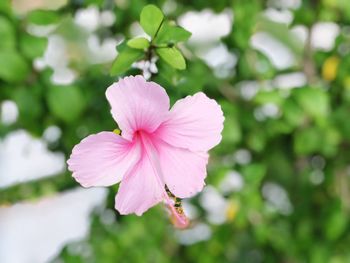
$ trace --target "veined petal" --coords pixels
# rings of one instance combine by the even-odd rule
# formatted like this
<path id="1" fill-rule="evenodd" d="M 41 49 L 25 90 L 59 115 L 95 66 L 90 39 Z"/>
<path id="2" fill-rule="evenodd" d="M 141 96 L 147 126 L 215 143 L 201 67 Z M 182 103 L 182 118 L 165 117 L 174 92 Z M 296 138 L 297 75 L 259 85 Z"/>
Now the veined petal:
<path id="1" fill-rule="evenodd" d="M 119 182 L 127 171 L 140 159 L 140 145 L 131 142 L 124 139 L 120 136 L 112 132 L 102 132 L 97 134 L 89 136 L 82 140 L 79 144 L 74 147 L 70 158 L 67 162 L 69 170 L 73 173 L 73 177 L 84 187 L 97 186 L 108 186 Z"/>
<path id="2" fill-rule="evenodd" d="M 193 152 L 187 149 L 174 147 L 162 141 L 158 141 L 155 145 L 157 147 L 160 165 L 165 182 L 171 192 L 176 196 L 181 198 L 185 198 L 193 196 L 202 190 L 205 184 L 204 180 L 207 174 L 206 171 L 206 166 L 208 162 L 208 153 L 203 153 Z"/>
<path id="3" fill-rule="evenodd" d="M 223 127 L 224 116 L 220 106 L 213 99 L 209 99 L 204 93 L 200 92 L 192 96 L 189 96 L 176 102 L 172 108 L 169 116 L 167 120 L 163 122 L 156 132 L 157 136 L 166 142 L 174 146 L 188 149 L 192 151 L 200 151 L 205 152 L 217 145 L 221 140 L 221 134 Z"/>
<path id="4" fill-rule="evenodd" d="M 143 156 L 143 157 L 130 173 L 124 178 L 120 185 L 119 190 L 116 196 L 115 203 L 115 207 L 119 212 L 121 214 L 127 214 L 134 213 L 140 216 L 151 207 L 155 205 L 164 199 L 164 184 L 160 184 L 158 180 L 156 172 L 151 161 L 147 156 Z"/>
<path id="5" fill-rule="evenodd" d="M 136 130 L 143 130 L 149 133 L 153 133 L 165 119 L 168 113 L 169 107 L 169 98 L 164 89 L 159 85 L 153 82 L 148 82 L 141 76 L 131 76 L 120 80 L 109 87 L 106 92 L 106 96 L 111 106 L 111 111 L 114 119 L 115 119 L 122 131 L 122 136 L 125 138 L 131 139 Z"/>

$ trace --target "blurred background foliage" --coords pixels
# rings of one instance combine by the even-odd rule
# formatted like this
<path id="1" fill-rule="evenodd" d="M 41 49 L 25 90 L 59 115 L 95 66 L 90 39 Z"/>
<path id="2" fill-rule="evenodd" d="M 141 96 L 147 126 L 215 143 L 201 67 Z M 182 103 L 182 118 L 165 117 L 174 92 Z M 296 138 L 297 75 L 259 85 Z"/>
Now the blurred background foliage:
<path id="1" fill-rule="evenodd" d="M 349 167 L 350 127 L 350 3 L 346 0 L 265 1 L 259 0 L 218 0 L 214 1 L 194 0 L 179 1 L 107 0 L 61 0 L 49 1 L 1 0 L 0 5 L 0 96 L 2 116 L 8 103 L 15 103 L 18 113 L 16 121 L 6 121 L 4 116 L 0 126 L 0 135 L 2 139 L 16 130 L 26 130 L 32 137 L 43 138 L 46 130 L 53 127 L 60 132 L 58 138 L 46 141 L 51 152 L 63 152 L 67 159 L 73 146 L 90 133 L 116 129 L 104 93 L 107 87 L 121 75 L 143 74 L 165 87 L 173 102 L 187 95 L 202 91 L 220 103 L 226 117 L 222 143 L 211 152 L 206 190 L 184 204 L 192 221 L 192 228 L 184 231 L 174 230 L 161 204 L 151 209 L 141 217 L 119 215 L 113 208 L 117 186 L 109 189 L 106 205 L 91 215 L 90 233 L 84 240 L 66 245 L 53 261 L 58 262 L 286 262 L 336 263 L 350 262 L 350 227 L 349 223 L 350 201 L 350 171 Z M 177 70 L 154 54 L 149 61 L 141 61 L 126 68 L 126 72 L 109 73 L 117 53 L 115 47 L 123 40 L 142 35 L 138 22 L 142 7 L 152 2 L 165 12 L 168 20 L 179 24 L 192 33 L 191 38 L 178 46 L 186 60 L 186 70 Z M 68 171 L 63 170 L 55 176 L 19 183 L 0 189 L 0 202 L 2 206 L 10 206 L 18 202 L 28 201 L 32 202 L 78 187 Z M 96 54 L 96 47 L 109 46 L 103 54 Z M 94 19 L 81 15 L 84 10 L 94 13 Z M 88 247 L 88 253 L 82 253 L 76 246 Z M 228 25 L 220 23 L 221 19 L 229 21 Z M 0 177 L 7 177 L 7 172 L 3 171 Z M 64 52 L 59 49 L 64 45 Z"/>

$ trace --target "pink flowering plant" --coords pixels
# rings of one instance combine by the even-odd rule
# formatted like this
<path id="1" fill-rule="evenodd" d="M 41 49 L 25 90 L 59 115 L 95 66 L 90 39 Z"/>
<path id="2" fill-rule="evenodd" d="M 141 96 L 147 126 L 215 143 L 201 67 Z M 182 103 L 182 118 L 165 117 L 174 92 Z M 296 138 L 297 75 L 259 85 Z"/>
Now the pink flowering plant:
<path id="1" fill-rule="evenodd" d="M 119 190 L 115 198 L 115 207 L 122 215 L 134 213 L 140 215 L 159 202 L 164 202 L 171 212 L 173 223 L 180 228 L 187 227 L 188 221 L 182 210 L 180 199 L 192 197 L 203 189 L 207 175 L 206 168 L 209 156 L 208 151 L 220 142 L 224 118 L 221 108 L 214 100 L 207 97 L 204 93 L 200 92 L 177 101 L 170 110 L 169 98 L 164 88 L 153 82 L 146 81 L 142 76 L 126 77 L 111 85 L 106 92 L 106 96 L 111 106 L 111 112 L 114 119 L 118 124 L 122 134 L 105 131 L 87 137 L 74 147 L 70 158 L 67 162 L 69 170 L 73 173 L 73 177 L 84 187 L 101 186 L 109 186 L 120 182 Z"/>

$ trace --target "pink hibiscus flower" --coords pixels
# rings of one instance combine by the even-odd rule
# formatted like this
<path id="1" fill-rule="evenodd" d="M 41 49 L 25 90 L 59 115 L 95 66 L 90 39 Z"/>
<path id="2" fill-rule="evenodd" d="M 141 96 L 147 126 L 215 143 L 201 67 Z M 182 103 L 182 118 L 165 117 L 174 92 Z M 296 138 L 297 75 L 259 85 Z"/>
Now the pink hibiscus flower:
<path id="1" fill-rule="evenodd" d="M 121 135 L 111 132 L 102 132 L 87 137 L 74 147 L 68 163 L 68 169 L 73 173 L 73 177 L 84 187 L 99 186 L 108 186 L 121 182 L 115 201 L 115 208 L 122 214 L 131 214 L 141 215 L 147 210 L 163 200 L 172 212 L 175 225 L 183 228 L 189 224 L 184 215 L 178 198 L 188 198 L 201 191 L 205 185 L 206 169 L 209 156 L 207 152 L 221 141 L 221 134 L 224 119 L 222 111 L 216 101 L 207 97 L 204 93 L 200 92 L 177 101 L 169 112 L 169 98 L 164 88 L 153 82 L 148 82 L 141 76 L 131 76 L 120 80 L 109 87 L 106 92 L 106 96 L 111 106 L 112 115 L 122 131 Z"/>

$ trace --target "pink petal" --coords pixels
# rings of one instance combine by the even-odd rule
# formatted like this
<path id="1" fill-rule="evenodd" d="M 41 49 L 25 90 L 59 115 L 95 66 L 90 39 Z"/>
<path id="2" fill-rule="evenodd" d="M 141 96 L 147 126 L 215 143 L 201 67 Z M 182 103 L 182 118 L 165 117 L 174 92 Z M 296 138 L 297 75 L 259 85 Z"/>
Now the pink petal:
<path id="1" fill-rule="evenodd" d="M 159 159 L 160 165 L 165 182 L 171 192 L 176 196 L 181 198 L 185 198 L 193 196 L 202 190 L 205 184 L 204 180 L 206 176 L 206 166 L 208 162 L 208 154 L 204 153 L 193 152 L 187 149 L 174 147 L 164 142 L 158 141 L 156 144 L 159 154 Z"/>
<path id="2" fill-rule="evenodd" d="M 95 135 L 91 135 L 82 140 L 79 144 L 74 147 L 69 160 L 67 161 L 69 170 L 73 173 L 73 177 L 84 187 L 97 186 L 108 186 L 119 182 L 127 171 L 140 159 L 140 145 L 130 142 L 112 132 L 102 132 Z"/>
<path id="3" fill-rule="evenodd" d="M 207 151 L 217 145 L 221 140 L 221 134 L 223 127 L 223 122 L 224 120 L 223 113 L 220 106 L 213 99 L 209 99 L 204 93 L 200 92 L 192 96 L 189 96 L 176 102 L 170 112 L 170 116 L 159 128 L 156 133 L 165 141 L 174 146 L 185 148 L 195 151 Z"/>
<path id="4" fill-rule="evenodd" d="M 162 184 L 158 181 L 156 171 L 152 165 L 151 161 L 147 157 L 143 157 L 142 159 L 126 177 L 122 181 L 120 185 L 119 190 L 116 196 L 115 207 L 121 214 L 125 214 L 136 213 L 137 215 L 141 215 L 147 210 L 151 207 L 163 200 L 164 196 L 164 184 Z"/>
<path id="5" fill-rule="evenodd" d="M 120 80 L 109 87 L 106 92 L 106 96 L 112 108 L 111 111 L 114 119 L 115 119 L 122 131 L 122 136 L 125 138 L 131 139 L 135 131 L 139 130 L 143 130 L 150 133 L 157 129 L 157 128 L 166 118 L 169 108 L 169 98 L 164 89 L 154 82 L 148 82 L 141 76 L 131 76 Z"/>

